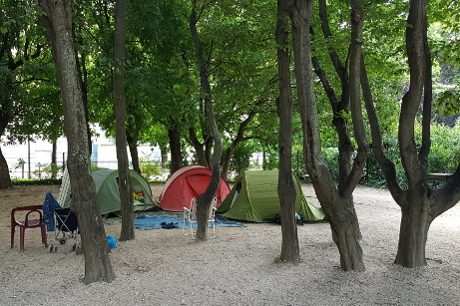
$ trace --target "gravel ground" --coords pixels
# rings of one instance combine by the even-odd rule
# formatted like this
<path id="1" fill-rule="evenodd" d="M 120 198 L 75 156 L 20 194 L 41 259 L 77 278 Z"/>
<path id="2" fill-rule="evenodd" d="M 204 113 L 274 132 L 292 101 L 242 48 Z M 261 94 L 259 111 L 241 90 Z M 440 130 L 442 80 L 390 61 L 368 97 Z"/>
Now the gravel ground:
<path id="1" fill-rule="evenodd" d="M 69 245 L 59 246 L 57 253 L 51 253 L 40 244 L 39 230 L 26 230 L 25 252 L 19 253 L 19 234 L 17 229 L 15 248 L 10 250 L 10 212 L 12 207 L 43 203 L 46 192 L 50 191 L 57 197 L 60 186 L 36 186 L 32 187 L 16 187 L 11 190 L 0 190 L 1 261 L 0 268 L 0 306 L 22 305 L 171 305 L 460 305 L 460 260 L 458 254 L 460 246 L 460 207 L 455 207 L 436 219 L 431 226 L 427 244 L 428 266 L 409 270 L 393 264 L 397 249 L 400 211 L 387 190 L 359 186 L 353 194 L 363 236 L 362 243 L 366 271 L 361 273 L 340 271 L 338 251 L 332 241 L 329 225 L 323 222 L 306 224 L 298 227 L 301 258 L 302 262 L 297 266 L 273 262 L 280 252 L 281 234 L 279 225 L 268 223 L 246 223 L 246 227 L 228 228 L 217 228 L 217 237 L 203 243 L 196 243 L 180 229 L 159 229 L 143 231 L 136 229 L 136 239 L 119 243 L 109 256 L 117 279 L 110 283 L 94 283 L 86 286 L 81 283 L 84 271 L 83 256 L 74 254 Z M 106 225 L 106 233 L 118 238 L 121 229 L 119 224 Z M 313 188 L 304 184 L 303 189 L 307 199 L 317 204 Z M 151 185 L 155 197 L 160 194 L 162 185 Z"/>

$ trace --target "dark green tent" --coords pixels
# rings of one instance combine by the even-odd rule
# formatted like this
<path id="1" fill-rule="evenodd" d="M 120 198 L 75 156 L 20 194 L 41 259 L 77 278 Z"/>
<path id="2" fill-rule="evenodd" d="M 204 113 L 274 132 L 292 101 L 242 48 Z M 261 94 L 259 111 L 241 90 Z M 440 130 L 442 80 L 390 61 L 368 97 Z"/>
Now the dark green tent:
<path id="1" fill-rule="evenodd" d="M 218 208 L 217 213 L 225 217 L 233 219 L 260 222 L 276 220 L 276 215 L 280 213 L 280 205 L 277 188 L 278 184 L 278 170 L 273 170 L 269 171 L 250 171 L 242 172 L 237 178 L 234 186 L 229 194 Z M 299 180 L 293 174 L 293 177 L 297 193 L 296 204 L 296 211 L 306 221 L 323 220 L 324 214 L 321 209 L 308 202 L 303 194 Z"/>

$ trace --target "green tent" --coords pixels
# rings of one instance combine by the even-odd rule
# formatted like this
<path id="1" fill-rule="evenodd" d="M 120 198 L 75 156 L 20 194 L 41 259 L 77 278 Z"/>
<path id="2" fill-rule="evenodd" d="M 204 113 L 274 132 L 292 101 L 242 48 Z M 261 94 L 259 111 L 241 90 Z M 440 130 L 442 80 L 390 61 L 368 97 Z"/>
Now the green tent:
<path id="1" fill-rule="evenodd" d="M 269 171 L 250 171 L 242 172 L 237 178 L 234 186 L 231 191 L 219 207 L 216 213 L 228 218 L 239 220 L 253 221 L 257 222 L 272 221 L 276 220 L 276 216 L 280 213 L 280 205 L 277 188 L 278 184 L 278 170 L 273 170 Z M 324 214 L 321 209 L 308 202 L 303 194 L 299 180 L 293 175 L 295 186 L 297 192 L 296 205 L 296 212 L 303 217 L 304 221 L 323 220 Z"/>
<path id="2" fill-rule="evenodd" d="M 118 170 L 108 169 L 104 169 L 102 170 L 97 170 L 92 172 L 92 177 L 95 183 L 97 196 L 97 201 L 100 206 L 101 214 L 104 215 L 109 213 L 119 211 L 121 208 L 121 203 L 118 184 Z M 143 197 L 143 202 L 135 202 L 135 204 L 146 204 L 153 205 L 152 195 L 152 191 L 147 181 L 141 175 L 130 169 L 131 184 L 133 193 L 142 193 Z M 70 206 L 70 181 L 65 172 L 63 179 L 63 183 L 61 187 L 61 191 L 58 202 L 60 203 L 62 207 L 66 207 Z"/>

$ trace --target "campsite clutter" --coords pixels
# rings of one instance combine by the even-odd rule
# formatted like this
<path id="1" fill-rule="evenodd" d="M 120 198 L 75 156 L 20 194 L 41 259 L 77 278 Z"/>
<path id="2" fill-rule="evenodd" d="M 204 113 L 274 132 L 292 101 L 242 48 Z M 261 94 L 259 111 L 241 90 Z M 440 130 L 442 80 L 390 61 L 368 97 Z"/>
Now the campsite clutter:
<path id="1" fill-rule="evenodd" d="M 133 193 L 133 199 L 136 204 L 136 202 L 139 203 L 145 203 L 145 201 L 143 193 L 137 192 L 139 193 Z"/>
<path id="2" fill-rule="evenodd" d="M 79 233 L 78 222 L 76 214 L 71 211 L 70 208 L 62 208 L 61 206 L 51 193 L 52 192 L 47 192 L 42 208 L 43 214 L 43 222 L 46 226 L 48 232 L 54 232 L 54 241 L 49 248 L 50 252 L 57 252 L 58 249 L 56 245 L 65 245 L 69 239 L 73 239 L 72 251 L 78 251 L 80 248 L 79 239 Z"/>
<path id="3" fill-rule="evenodd" d="M 270 171 L 248 171 L 240 173 L 234 186 L 230 192 L 227 182 L 222 179 L 219 190 L 216 194 L 217 200 L 217 209 L 215 219 L 215 226 L 245 226 L 239 221 L 262 222 L 276 222 L 281 225 L 280 208 L 277 189 L 278 183 L 278 170 Z M 159 198 L 160 206 L 163 211 L 176 212 L 183 211 L 190 208 L 191 200 L 204 192 L 211 179 L 212 171 L 204 167 L 194 165 L 181 168 L 172 175 L 165 185 Z M 320 208 L 307 201 L 303 194 L 299 180 L 293 175 L 297 195 L 296 202 L 296 221 L 298 225 L 303 225 L 304 221 L 315 221 L 324 219 L 324 214 Z M 182 220 L 179 216 L 153 216 L 143 215 L 135 219 L 134 226 L 139 229 L 168 228 L 184 227 Z M 184 226 L 189 227 L 189 223 Z"/>
<path id="4" fill-rule="evenodd" d="M 108 235 L 106 239 L 107 239 L 108 244 L 110 248 L 116 248 L 117 244 L 116 239 L 114 236 Z"/>
<path id="5" fill-rule="evenodd" d="M 251 171 L 241 172 L 231 190 L 227 182 L 223 178 L 216 193 L 217 207 L 215 222 L 215 227 L 238 226 L 245 226 L 245 224 L 237 221 L 264 222 L 276 222 L 281 225 L 280 210 L 280 205 L 277 192 L 278 178 L 278 170 L 269 171 Z M 164 186 L 158 200 L 159 205 L 163 213 L 156 211 L 151 214 L 147 211 L 134 219 L 134 227 L 144 230 L 158 228 L 171 229 L 184 227 L 183 219 L 177 213 L 190 208 L 190 202 L 204 192 L 211 181 L 212 173 L 210 169 L 197 165 L 192 165 L 181 168 L 170 177 Z M 118 170 L 104 170 L 92 171 L 92 176 L 96 186 L 97 200 L 100 206 L 102 215 L 119 211 L 121 206 L 118 185 Z M 296 216 L 297 224 L 301 225 L 305 221 L 323 220 L 324 214 L 321 209 L 308 202 L 303 195 L 299 180 L 293 174 L 296 190 L 298 195 L 296 201 Z M 146 180 L 136 172 L 131 169 L 130 173 L 133 192 L 133 198 L 135 205 L 145 205 L 155 207 L 150 186 Z M 58 201 L 62 207 L 69 207 L 71 202 L 70 189 L 70 179 L 65 171 Z M 115 247 L 117 243 L 107 236 L 108 245 Z M 53 229 L 55 225 L 46 224 Z M 190 227 L 187 223 L 185 227 Z"/>

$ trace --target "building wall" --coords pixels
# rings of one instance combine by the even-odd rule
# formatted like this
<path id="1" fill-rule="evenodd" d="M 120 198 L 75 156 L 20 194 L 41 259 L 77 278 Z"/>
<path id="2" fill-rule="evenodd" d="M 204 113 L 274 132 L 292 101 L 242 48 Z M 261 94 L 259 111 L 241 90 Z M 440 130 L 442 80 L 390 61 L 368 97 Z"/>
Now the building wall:
<path id="1" fill-rule="evenodd" d="M 36 171 L 51 163 L 52 145 L 50 142 L 41 140 L 34 140 L 24 144 L 8 145 L 1 143 L 0 146 L 9 168 L 11 178 L 28 178 L 30 169 L 30 178 L 38 178 L 38 172 L 34 173 Z M 92 151 L 91 162 L 100 167 L 113 169 L 117 169 L 117 164 L 116 147 L 114 141 L 105 137 L 102 133 L 102 137 L 92 138 Z M 138 150 L 140 158 L 146 158 L 150 160 L 161 161 L 161 152 L 158 147 L 140 146 Z M 57 141 L 57 153 L 56 157 L 57 165 L 61 166 L 67 162 L 67 142 L 66 138 L 59 138 Z M 22 168 L 16 168 L 20 159 L 24 160 L 24 172 Z M 127 147 L 129 161 L 131 162 L 131 158 Z"/>

